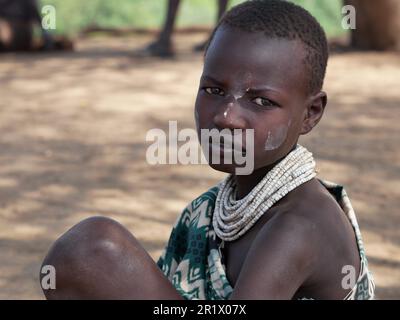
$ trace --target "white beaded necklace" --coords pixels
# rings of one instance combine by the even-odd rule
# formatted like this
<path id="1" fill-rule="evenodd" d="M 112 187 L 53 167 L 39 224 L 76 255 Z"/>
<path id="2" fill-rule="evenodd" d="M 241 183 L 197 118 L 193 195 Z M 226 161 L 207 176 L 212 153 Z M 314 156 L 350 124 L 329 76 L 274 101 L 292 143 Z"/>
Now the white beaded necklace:
<path id="1" fill-rule="evenodd" d="M 213 226 L 218 237 L 225 241 L 232 241 L 239 238 L 255 224 L 262 215 L 278 201 L 291 191 L 316 176 L 315 167 L 315 163 L 311 152 L 302 146 L 297 144 L 296 148 L 292 151 L 271 170 L 265 176 L 252 190 L 251 192 L 242 199 L 236 201 L 236 184 L 233 175 L 230 175 L 220 183 L 213 216 Z"/>

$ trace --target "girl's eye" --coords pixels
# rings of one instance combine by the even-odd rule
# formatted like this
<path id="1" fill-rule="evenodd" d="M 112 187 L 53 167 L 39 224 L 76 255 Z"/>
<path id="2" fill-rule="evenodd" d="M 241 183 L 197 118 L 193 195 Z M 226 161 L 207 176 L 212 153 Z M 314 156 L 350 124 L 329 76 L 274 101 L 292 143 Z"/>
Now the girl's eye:
<path id="1" fill-rule="evenodd" d="M 265 98 L 260 97 L 256 97 L 258 98 L 253 99 L 253 102 L 261 106 L 268 107 L 276 106 L 277 104 L 270 100 Z"/>
<path id="2" fill-rule="evenodd" d="M 203 89 L 209 94 L 216 95 L 222 95 L 220 96 L 224 95 L 224 94 L 223 90 L 220 89 L 216 87 L 207 87 Z"/>

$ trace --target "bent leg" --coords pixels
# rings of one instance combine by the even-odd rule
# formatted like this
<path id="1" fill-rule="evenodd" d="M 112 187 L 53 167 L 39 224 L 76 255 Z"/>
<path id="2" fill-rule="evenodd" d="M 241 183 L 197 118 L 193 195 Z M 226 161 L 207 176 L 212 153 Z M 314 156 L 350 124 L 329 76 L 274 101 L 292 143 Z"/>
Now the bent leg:
<path id="1" fill-rule="evenodd" d="M 174 28 L 177 14 L 181 0 L 169 0 L 168 5 L 167 14 L 163 29 L 160 34 L 159 39 L 160 42 L 169 43 L 171 42 L 172 35 Z"/>
<path id="2" fill-rule="evenodd" d="M 229 0 L 218 0 L 218 4 L 217 21 L 216 20 L 217 24 L 221 18 L 226 11 Z"/>
<path id="3" fill-rule="evenodd" d="M 220 19 L 221 19 L 223 15 L 226 11 L 229 0 L 218 0 L 218 9 L 216 17 L 216 23 L 217 25 Z M 193 47 L 194 51 L 201 52 L 199 51 L 204 51 L 210 39 L 208 38 L 207 40 Z"/>
<path id="4" fill-rule="evenodd" d="M 103 217 L 93 217 L 82 221 L 70 229 L 55 242 L 44 260 L 43 265 L 51 265 L 55 267 L 56 273 L 56 289 L 43 290 L 46 298 L 51 299 L 182 299 L 179 294 L 133 235 L 119 223 L 111 219 Z"/>
<path id="5" fill-rule="evenodd" d="M 170 57 L 174 56 L 174 52 L 172 42 L 172 37 L 179 7 L 181 0 L 168 0 L 167 14 L 165 20 L 163 27 L 156 40 L 150 44 L 144 49 L 137 52 L 138 55 L 148 56 L 163 57 Z"/>

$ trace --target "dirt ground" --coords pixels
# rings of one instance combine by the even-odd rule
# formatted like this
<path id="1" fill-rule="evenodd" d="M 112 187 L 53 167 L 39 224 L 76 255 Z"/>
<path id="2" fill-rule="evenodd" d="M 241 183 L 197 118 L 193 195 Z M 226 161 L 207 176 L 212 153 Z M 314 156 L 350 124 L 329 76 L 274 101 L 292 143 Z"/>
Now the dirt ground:
<path id="1" fill-rule="evenodd" d="M 87 216 L 100 215 L 112 217 L 127 226 L 142 242 L 154 259 L 158 257 L 169 235 L 173 223 L 183 207 L 191 200 L 224 176 L 205 166 L 166 165 L 150 166 L 146 161 L 146 132 L 153 128 L 168 129 L 168 120 L 177 120 L 179 128 L 194 128 L 193 108 L 203 56 L 191 52 L 191 47 L 205 38 L 204 34 L 179 36 L 177 40 L 179 55 L 175 60 L 140 59 L 132 57 L 132 51 L 150 40 L 146 35 L 115 38 L 98 37 L 78 40 L 75 53 L 0 55 L 0 299 L 43 299 L 38 280 L 40 264 L 52 242 L 71 226 Z M 377 299 L 400 299 L 400 215 L 400 153 L 399 149 L 400 93 L 397 86 L 400 75 L 400 56 L 394 54 L 354 53 L 333 54 L 329 64 L 325 88 L 330 97 L 325 117 L 316 129 L 301 142 L 314 152 L 320 172 L 319 176 L 345 185 L 358 215 L 369 261 L 377 286 Z"/>

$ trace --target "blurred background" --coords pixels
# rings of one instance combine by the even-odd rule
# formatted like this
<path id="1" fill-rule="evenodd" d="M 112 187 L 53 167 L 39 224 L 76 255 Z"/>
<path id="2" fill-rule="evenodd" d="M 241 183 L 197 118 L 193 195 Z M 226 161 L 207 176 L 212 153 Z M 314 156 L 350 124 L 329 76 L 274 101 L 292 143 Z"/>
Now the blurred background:
<path id="1" fill-rule="evenodd" d="M 56 7 L 58 16 L 57 19 L 57 33 L 77 34 L 83 29 L 93 26 L 97 26 L 107 28 L 139 28 L 158 29 L 163 22 L 166 9 L 167 0 L 117 0 L 113 1 L 99 0 L 90 0 L 86 1 L 72 0 L 65 1 L 61 0 L 42 0 L 41 4 L 45 5 L 50 4 Z M 177 27 L 188 27 L 199 26 L 211 28 L 214 25 L 217 8 L 217 0 L 183 0 L 179 9 L 179 13 L 177 19 Z M 342 16 L 341 12 L 342 0 L 323 1 L 313 0 L 298 0 L 294 2 L 302 5 L 315 15 L 322 23 L 327 33 L 332 35 L 336 35 L 344 33 L 340 23 Z M 229 7 L 240 3 L 244 0 L 230 0 Z"/>
<path id="2" fill-rule="evenodd" d="M 169 236 L 173 223 L 187 203 L 225 176 L 204 165 L 149 165 L 146 161 L 146 132 L 153 128 L 168 129 L 168 120 L 178 120 L 178 129 L 194 128 L 193 108 L 202 67 L 202 51 L 192 49 L 206 40 L 216 20 L 218 8 L 216 0 L 183 0 L 177 12 L 175 28 L 167 53 L 159 55 L 151 44 L 160 43 L 160 31 L 165 24 L 168 0 L 41 0 L 28 15 L 13 6 L 20 0 L 0 0 L 0 82 L 0 299 L 43 299 L 39 283 L 39 267 L 52 242 L 74 224 L 91 215 L 104 215 L 116 219 L 134 233 L 154 259 L 158 258 Z M 319 20 L 328 34 L 332 48 L 325 84 L 329 102 L 324 118 L 316 129 L 300 141 L 314 153 L 320 171 L 319 177 L 345 185 L 358 217 L 371 270 L 376 280 L 378 299 L 400 299 L 400 251 L 399 214 L 400 202 L 399 101 L 398 80 L 400 76 L 400 1 L 390 0 L 296 0 Z M 56 13 L 56 30 L 42 30 L 34 15 L 46 15 L 40 10 L 46 5 L 53 5 Z M 350 3 L 357 9 L 357 29 L 352 31 L 342 28 L 342 6 Z M 23 43 L 22 47 L 11 44 L 13 36 Z M 228 7 L 244 1 L 231 0 Z"/>

